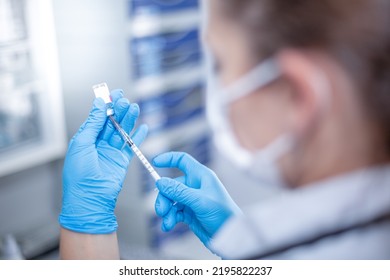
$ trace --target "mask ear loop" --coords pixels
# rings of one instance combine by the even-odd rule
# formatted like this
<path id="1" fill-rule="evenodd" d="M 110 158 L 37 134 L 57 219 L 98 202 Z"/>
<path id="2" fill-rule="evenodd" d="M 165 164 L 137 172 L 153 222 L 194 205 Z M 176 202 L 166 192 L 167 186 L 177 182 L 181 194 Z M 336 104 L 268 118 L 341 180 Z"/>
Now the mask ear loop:
<path id="1" fill-rule="evenodd" d="M 253 69 L 232 85 L 227 87 L 225 91 L 223 102 L 224 106 L 226 106 L 266 86 L 276 80 L 281 76 L 281 71 L 279 66 L 275 58 L 269 58 L 263 62 Z"/>
<path id="2" fill-rule="evenodd" d="M 290 134 L 288 133 L 281 136 L 280 136 L 275 140 L 263 148 L 262 147 L 261 152 L 258 152 L 258 156 L 257 156 L 259 161 L 265 161 L 267 162 L 272 161 L 276 161 L 279 159 L 289 151 L 291 150 L 294 145 L 295 141 L 295 138 Z"/>

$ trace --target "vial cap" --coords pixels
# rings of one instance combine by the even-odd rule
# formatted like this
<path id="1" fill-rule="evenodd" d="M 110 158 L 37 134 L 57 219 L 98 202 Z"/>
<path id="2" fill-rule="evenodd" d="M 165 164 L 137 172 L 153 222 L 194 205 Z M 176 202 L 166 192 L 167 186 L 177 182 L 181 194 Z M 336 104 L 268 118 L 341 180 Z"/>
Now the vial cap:
<path id="1" fill-rule="evenodd" d="M 102 98 L 106 104 L 107 106 L 107 116 L 114 115 L 114 113 L 112 101 L 110 94 L 110 92 L 107 84 L 105 83 L 100 83 L 102 84 L 95 85 L 93 86 L 93 90 L 96 98 Z"/>

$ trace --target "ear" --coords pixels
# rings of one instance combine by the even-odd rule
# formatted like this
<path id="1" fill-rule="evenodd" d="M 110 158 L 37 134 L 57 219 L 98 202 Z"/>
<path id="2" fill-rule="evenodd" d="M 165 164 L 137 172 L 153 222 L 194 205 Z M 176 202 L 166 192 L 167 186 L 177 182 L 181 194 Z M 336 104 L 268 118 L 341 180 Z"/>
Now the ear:
<path id="1" fill-rule="evenodd" d="M 293 105 L 293 116 L 291 126 L 292 133 L 298 135 L 303 135 L 309 133 L 326 111 L 330 97 L 330 83 L 326 73 L 325 69 L 321 68 L 321 60 L 311 53 L 306 53 L 302 51 L 294 50 L 284 50 L 277 57 L 281 69 L 282 75 L 286 82 L 290 85 Z"/>

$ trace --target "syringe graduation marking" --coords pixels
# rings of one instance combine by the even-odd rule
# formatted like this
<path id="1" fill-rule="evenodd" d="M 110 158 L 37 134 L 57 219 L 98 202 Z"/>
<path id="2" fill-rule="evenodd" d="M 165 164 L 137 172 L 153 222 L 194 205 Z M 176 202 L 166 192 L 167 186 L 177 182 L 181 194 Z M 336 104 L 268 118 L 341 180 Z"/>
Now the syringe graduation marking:
<path id="1" fill-rule="evenodd" d="M 114 116 L 109 116 L 109 117 L 111 121 L 122 137 L 125 142 L 129 145 L 132 150 L 136 155 L 144 166 L 155 180 L 156 181 L 160 179 L 162 179 L 161 178 L 146 158 L 135 144 L 130 137 L 117 122 L 113 117 Z"/>

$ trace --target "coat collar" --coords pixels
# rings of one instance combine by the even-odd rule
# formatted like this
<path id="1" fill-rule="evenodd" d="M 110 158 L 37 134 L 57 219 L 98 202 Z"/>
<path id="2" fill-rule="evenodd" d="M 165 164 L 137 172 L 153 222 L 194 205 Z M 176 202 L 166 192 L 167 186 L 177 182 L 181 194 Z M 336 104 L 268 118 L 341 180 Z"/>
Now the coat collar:
<path id="1" fill-rule="evenodd" d="M 244 209 L 245 218 L 234 218 L 227 222 L 214 238 L 211 246 L 217 253 L 221 251 L 222 255 L 234 258 L 244 258 L 252 254 L 265 254 L 281 248 L 295 244 L 299 244 L 327 233 L 335 232 L 350 227 L 375 220 L 385 213 L 390 213 L 390 166 L 385 166 L 356 171 L 293 190 L 284 192 L 280 196 Z"/>

